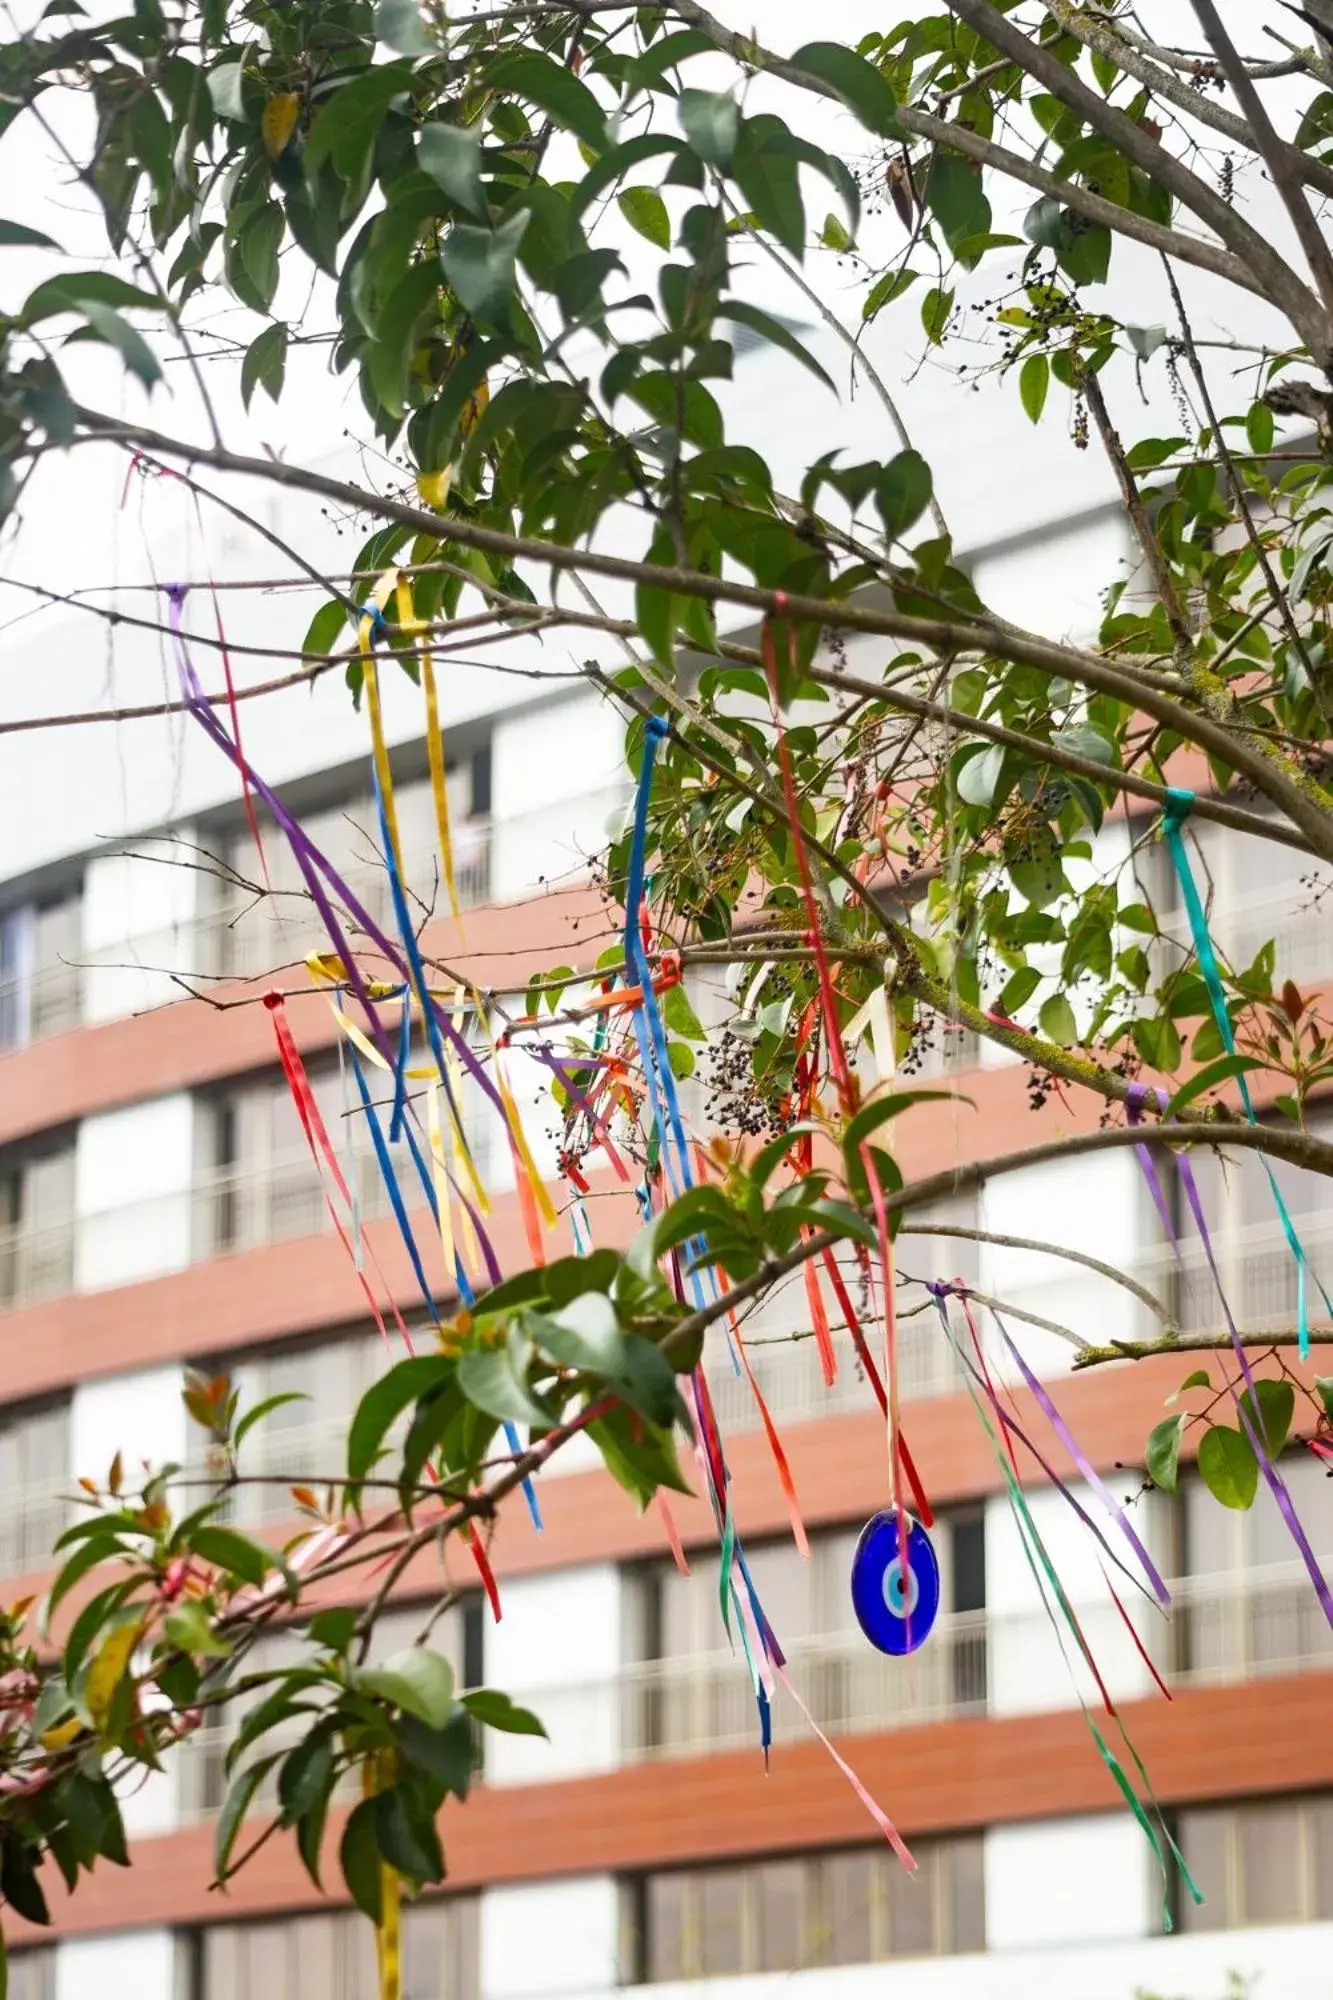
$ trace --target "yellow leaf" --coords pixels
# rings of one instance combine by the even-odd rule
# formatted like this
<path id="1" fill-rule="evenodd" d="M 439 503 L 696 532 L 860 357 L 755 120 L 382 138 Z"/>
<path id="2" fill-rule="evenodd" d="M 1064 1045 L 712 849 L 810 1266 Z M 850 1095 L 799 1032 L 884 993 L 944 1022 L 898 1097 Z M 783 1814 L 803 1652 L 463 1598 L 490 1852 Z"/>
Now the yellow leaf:
<path id="1" fill-rule="evenodd" d="M 118 1450 L 109 1468 L 108 1481 L 108 1489 L 113 1496 L 118 1496 L 121 1491 L 123 1476 L 122 1456 Z"/>
<path id="2" fill-rule="evenodd" d="M 114 1629 L 103 1642 L 89 1667 L 84 1693 L 87 1710 L 100 1730 L 106 1720 L 117 1688 L 126 1671 L 142 1630 L 141 1622 L 123 1624 Z"/>
<path id="3" fill-rule="evenodd" d="M 484 377 L 465 403 L 460 422 L 460 433 L 465 441 L 470 438 L 489 402 L 489 383 Z"/>
<path id="4" fill-rule="evenodd" d="M 261 131 L 265 150 L 270 160 L 276 161 L 285 150 L 294 130 L 300 111 L 300 97 L 291 93 L 280 93 L 270 98 L 264 108 L 261 120 Z"/>
<path id="5" fill-rule="evenodd" d="M 452 467 L 447 467 L 442 471 L 430 473 L 418 473 L 416 481 L 419 496 L 429 506 L 442 510 L 447 503 L 452 477 Z"/>
<path id="6" fill-rule="evenodd" d="M 54 1751 L 64 1748 L 79 1732 L 82 1726 L 78 1717 L 71 1717 L 63 1723 L 43 1732 L 39 1739 L 41 1746 L 48 1751 Z"/>

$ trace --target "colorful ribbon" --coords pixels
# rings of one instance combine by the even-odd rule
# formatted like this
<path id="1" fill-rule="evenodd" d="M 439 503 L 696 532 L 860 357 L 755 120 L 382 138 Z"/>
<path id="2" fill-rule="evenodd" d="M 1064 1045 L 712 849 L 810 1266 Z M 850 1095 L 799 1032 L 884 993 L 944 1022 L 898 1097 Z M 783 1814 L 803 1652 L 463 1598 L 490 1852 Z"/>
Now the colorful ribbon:
<path id="1" fill-rule="evenodd" d="M 1194 793 L 1186 788 L 1171 787 L 1163 816 L 1163 830 L 1187 910 L 1197 960 L 1208 992 L 1213 1015 L 1227 1056 L 1236 1056 L 1237 1050 L 1219 967 L 1190 861 L 1184 844 L 1182 827 L 1194 803 Z M 1296 1262 L 1298 1277 L 1298 1342 L 1301 1359 L 1308 1359 L 1310 1348 L 1307 1293 L 1308 1261 L 1269 1160 L 1261 1153 L 1261 1160 L 1286 1240 Z M 1252 1127 L 1258 1123 L 1246 1077 L 1241 1072 L 1236 1079 L 1244 1110 Z M 1333 1318 L 1333 1303 L 1316 1277 L 1328 1313 Z"/>

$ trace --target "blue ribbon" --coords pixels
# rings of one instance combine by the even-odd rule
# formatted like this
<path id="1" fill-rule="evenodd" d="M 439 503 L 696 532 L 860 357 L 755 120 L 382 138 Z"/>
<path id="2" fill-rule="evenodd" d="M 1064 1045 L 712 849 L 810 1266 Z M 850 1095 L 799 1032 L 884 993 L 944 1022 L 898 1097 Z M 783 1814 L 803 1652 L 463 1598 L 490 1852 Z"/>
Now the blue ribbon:
<path id="1" fill-rule="evenodd" d="M 378 1115 L 368 1088 L 359 1052 L 353 1044 L 350 1051 L 353 1070 L 376 1156 L 389 1196 L 392 1209 L 401 1235 L 408 1252 L 419 1287 L 433 1321 L 439 1325 L 439 1314 L 411 1228 L 403 1198 Z"/>
<path id="2" fill-rule="evenodd" d="M 1209 996 L 1214 1018 L 1227 1055 L 1236 1056 L 1237 1049 L 1216 954 L 1209 934 L 1203 906 L 1183 838 L 1182 827 L 1196 800 L 1192 789 L 1171 786 L 1163 816 L 1163 830 L 1185 904 L 1197 960 Z M 1308 1316 L 1308 1261 L 1267 1155 L 1260 1155 L 1286 1241 L 1296 1262 L 1298 1277 L 1298 1341 L 1300 1358 L 1308 1359 L 1310 1347 Z M 1242 1104 L 1251 1125 L 1258 1123 L 1245 1075 L 1241 1073 L 1236 1077 Z M 1329 1314 L 1333 1318 L 1333 1303 L 1316 1275 L 1316 1281 Z"/>

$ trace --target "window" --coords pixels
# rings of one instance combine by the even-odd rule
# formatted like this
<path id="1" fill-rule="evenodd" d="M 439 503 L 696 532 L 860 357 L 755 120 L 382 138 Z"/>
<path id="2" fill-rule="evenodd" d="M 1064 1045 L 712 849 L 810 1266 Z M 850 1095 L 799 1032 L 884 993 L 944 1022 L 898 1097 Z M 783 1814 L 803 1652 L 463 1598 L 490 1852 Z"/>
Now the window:
<path id="1" fill-rule="evenodd" d="M 320 1477 L 336 1474 L 344 1463 L 346 1427 L 365 1390 L 404 1355 L 400 1339 L 394 1334 L 387 1345 L 375 1331 L 350 1335 L 203 1365 L 201 1372 L 230 1374 L 241 1399 L 242 1414 L 278 1395 L 299 1397 L 274 1409 L 247 1433 L 239 1453 L 239 1471 L 253 1479 L 271 1476 L 278 1484 L 242 1484 L 230 1498 L 230 1518 L 248 1524 L 290 1518 L 293 1511 L 289 1490 L 292 1483 L 319 1485 Z M 202 1472 L 211 1467 L 209 1438 L 201 1427 L 191 1424 L 188 1442 L 194 1465 Z"/>
<path id="2" fill-rule="evenodd" d="M 781 1644 L 788 1650 L 791 1679 L 822 1728 L 837 1731 L 878 1730 L 900 1721 L 984 1709 L 987 1697 L 984 1534 L 980 1513 L 964 1512 L 940 1518 L 933 1539 L 941 1565 L 942 1602 L 951 1622 L 938 1628 L 930 1646 L 906 1660 L 892 1660 L 865 1647 L 851 1608 L 849 1575 L 860 1526 L 813 1534 L 807 1563 L 790 1540 L 751 1544 L 745 1552 L 755 1590 Z M 688 1578 L 665 1560 L 638 1569 L 628 1595 L 627 1653 L 658 1670 L 629 1680 L 623 1721 L 629 1755 L 666 1747 L 685 1751 L 747 1740 L 754 1716 L 748 1684 L 729 1650 L 719 1615 L 719 1556 L 707 1550 L 694 1553 Z M 776 1699 L 779 1722 L 798 1734 L 805 1725 L 781 1688 Z"/>
<path id="3" fill-rule="evenodd" d="M 331 1227 L 321 1167 L 317 1165 L 286 1079 L 274 1070 L 202 1099 L 197 1193 L 193 1223 L 195 1256 L 208 1257 L 314 1234 Z M 334 1056 L 307 1066 L 313 1094 L 343 1177 L 355 1195 L 363 1221 L 389 1215 L 390 1201 L 354 1076 Z M 484 1186 L 490 1185 L 501 1137 L 500 1119 L 471 1075 L 462 1078 L 461 1114 L 476 1170 Z M 409 1144 L 402 1140 L 391 1146 L 391 1159 L 409 1214 L 427 1209 L 429 1200 Z M 386 1143 L 390 1139 L 392 1079 L 367 1065 L 369 1089 Z M 423 1082 L 414 1082 L 410 1113 L 419 1155 L 430 1171 Z M 387 1030 L 395 1034 L 398 1002 L 389 1002 L 382 1014 Z M 426 1067 L 418 1026 L 411 1066 Z M 448 1111 L 442 1098 L 441 1113 L 449 1146 Z"/>
<path id="4" fill-rule="evenodd" d="M 202 1933 L 199 2000 L 330 2000 L 379 2000 L 373 1928 L 359 1911 L 319 1912 L 260 1923 L 249 1921 L 208 1926 Z M 402 2000 L 479 2000 L 477 1903 L 471 1897 L 444 1897 L 415 1903 L 404 1910 Z"/>
<path id="5" fill-rule="evenodd" d="M 1181 1668 L 1202 1678 L 1231 1679 L 1288 1671 L 1305 1663 L 1333 1656 L 1333 1636 L 1306 1581 L 1293 1573 L 1296 1550 L 1269 1488 L 1261 1481 L 1254 1506 L 1243 1512 L 1219 1508 L 1193 1470 L 1180 1482 L 1179 1523 L 1182 1545 L 1182 1572 L 1192 1583 L 1181 1595 L 1177 1628 Z M 1333 1556 L 1333 1487 L 1320 1463 L 1308 1454 L 1283 1460 L 1282 1472 L 1296 1512 L 1318 1557 Z"/>
<path id="6" fill-rule="evenodd" d="M 800 1970 L 984 1949 L 984 1886 L 980 1835 L 917 1844 L 918 1876 L 910 1878 L 886 1848 L 858 1849 L 817 1856 L 786 1857 L 734 1866 L 665 1871 L 627 1882 L 622 1888 L 622 1980 L 628 1984 Z"/>
<path id="7" fill-rule="evenodd" d="M 8 1968 L 8 2000 L 55 2000 L 56 1949 L 51 1947 L 10 1951 Z"/>
<path id="8" fill-rule="evenodd" d="M 220 844 L 228 878 L 216 883 L 214 909 L 216 971 L 254 978 L 302 958 L 309 950 L 329 948 L 330 939 L 286 838 L 264 814 L 259 821 L 272 895 L 263 894 L 252 837 L 247 827 Z M 332 806 L 296 810 L 302 829 L 376 924 L 395 937 L 397 931 L 376 806 L 371 795 L 357 788 Z M 470 757 L 446 768 L 446 785 L 456 884 L 462 905 L 481 903 L 489 894 L 490 747 L 484 746 Z M 397 781 L 394 802 L 410 904 L 442 916 L 449 908 L 443 882 L 433 795 L 428 778 Z M 341 920 L 341 903 L 329 894 Z"/>
<path id="9" fill-rule="evenodd" d="M 73 1280 L 73 1224 L 75 1167 L 73 1141 L 14 1157 L 0 1167 L 0 1307 L 70 1291 Z"/>
<path id="10" fill-rule="evenodd" d="M 1184 1858 L 1205 1900 L 1199 1907 L 1182 1887 L 1179 1897 L 1180 1925 L 1187 1932 L 1215 1931 L 1253 1925 L 1299 1923 L 1333 1919 L 1333 1795 L 1274 1799 L 1191 1809 L 1179 1814 L 1178 1838 Z"/>
<path id="11" fill-rule="evenodd" d="M 13 1409 L 0 1414 L 0 1490 L 5 1496 L 5 1507 L 0 1513 L 0 1574 L 11 1575 L 47 1565 L 56 1539 L 66 1525 L 66 1505 L 62 1496 L 69 1486 L 69 1405 L 63 1401 Z"/>

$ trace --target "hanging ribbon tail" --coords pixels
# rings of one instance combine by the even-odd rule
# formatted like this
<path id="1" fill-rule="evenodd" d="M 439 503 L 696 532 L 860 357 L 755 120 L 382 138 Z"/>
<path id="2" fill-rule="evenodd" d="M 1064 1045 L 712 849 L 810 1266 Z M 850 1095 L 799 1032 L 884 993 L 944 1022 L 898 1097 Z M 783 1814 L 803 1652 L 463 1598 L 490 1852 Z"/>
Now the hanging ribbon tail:
<path id="1" fill-rule="evenodd" d="M 875 1800 L 850 1764 L 846 1761 L 812 1715 L 784 1668 L 777 1668 L 777 1678 L 795 1704 L 811 1731 L 834 1761 L 908 1873 L 917 1873 L 918 1864 L 891 1820 Z"/>
<path id="2" fill-rule="evenodd" d="M 805 1293 L 825 1387 L 832 1387 L 836 1381 L 837 1365 L 827 1312 L 819 1284 L 814 1260 L 812 1256 L 804 1261 L 803 1272 Z"/>
<path id="3" fill-rule="evenodd" d="M 659 1487 L 656 1496 L 657 1509 L 661 1520 L 667 1544 L 678 1572 L 687 1577 L 691 1574 L 673 1514 L 665 1489 Z"/>
<path id="4" fill-rule="evenodd" d="M 543 1531 L 543 1523 L 535 1488 L 530 1475 L 525 1475 L 522 1481 L 522 1488 L 534 1530 L 540 1535 Z M 516 1425 L 511 1420 L 505 1420 L 503 1426 L 509 1448 L 517 1460 L 523 1451 L 523 1445 Z"/>
<path id="5" fill-rule="evenodd" d="M 1198 964 L 1209 996 L 1214 1019 L 1226 1053 L 1235 1057 L 1237 1050 L 1218 960 L 1211 940 L 1200 895 L 1183 838 L 1182 827 L 1194 803 L 1194 793 L 1185 788 L 1170 788 L 1163 816 L 1164 833 L 1185 904 Z M 1298 1271 L 1298 1343 L 1301 1359 L 1308 1359 L 1310 1345 L 1306 1275 L 1308 1260 L 1269 1159 L 1261 1153 L 1262 1164 L 1282 1230 Z M 1241 1073 L 1235 1081 L 1250 1125 L 1258 1123 L 1246 1077 Z M 1327 1309 L 1333 1317 L 1333 1304 L 1321 1283 L 1319 1287 Z"/>
<path id="6" fill-rule="evenodd" d="M 463 1529 L 464 1538 L 470 1549 L 489 1604 L 494 1622 L 498 1624 L 502 1618 L 502 1609 L 496 1580 L 481 1537 L 469 1523 L 465 1523 Z"/>
<path id="7" fill-rule="evenodd" d="M 1062 1445 L 1105 1510 L 1116 1523 L 1142 1565 L 1160 1604 L 1166 1609 L 1171 1603 L 1169 1590 L 1121 1504 L 1117 1502 L 1073 1436 L 1045 1387 L 1036 1376 L 1003 1324 L 998 1313 L 992 1309 L 992 1315 L 1011 1357 L 1019 1368 L 1025 1382 Z"/>

